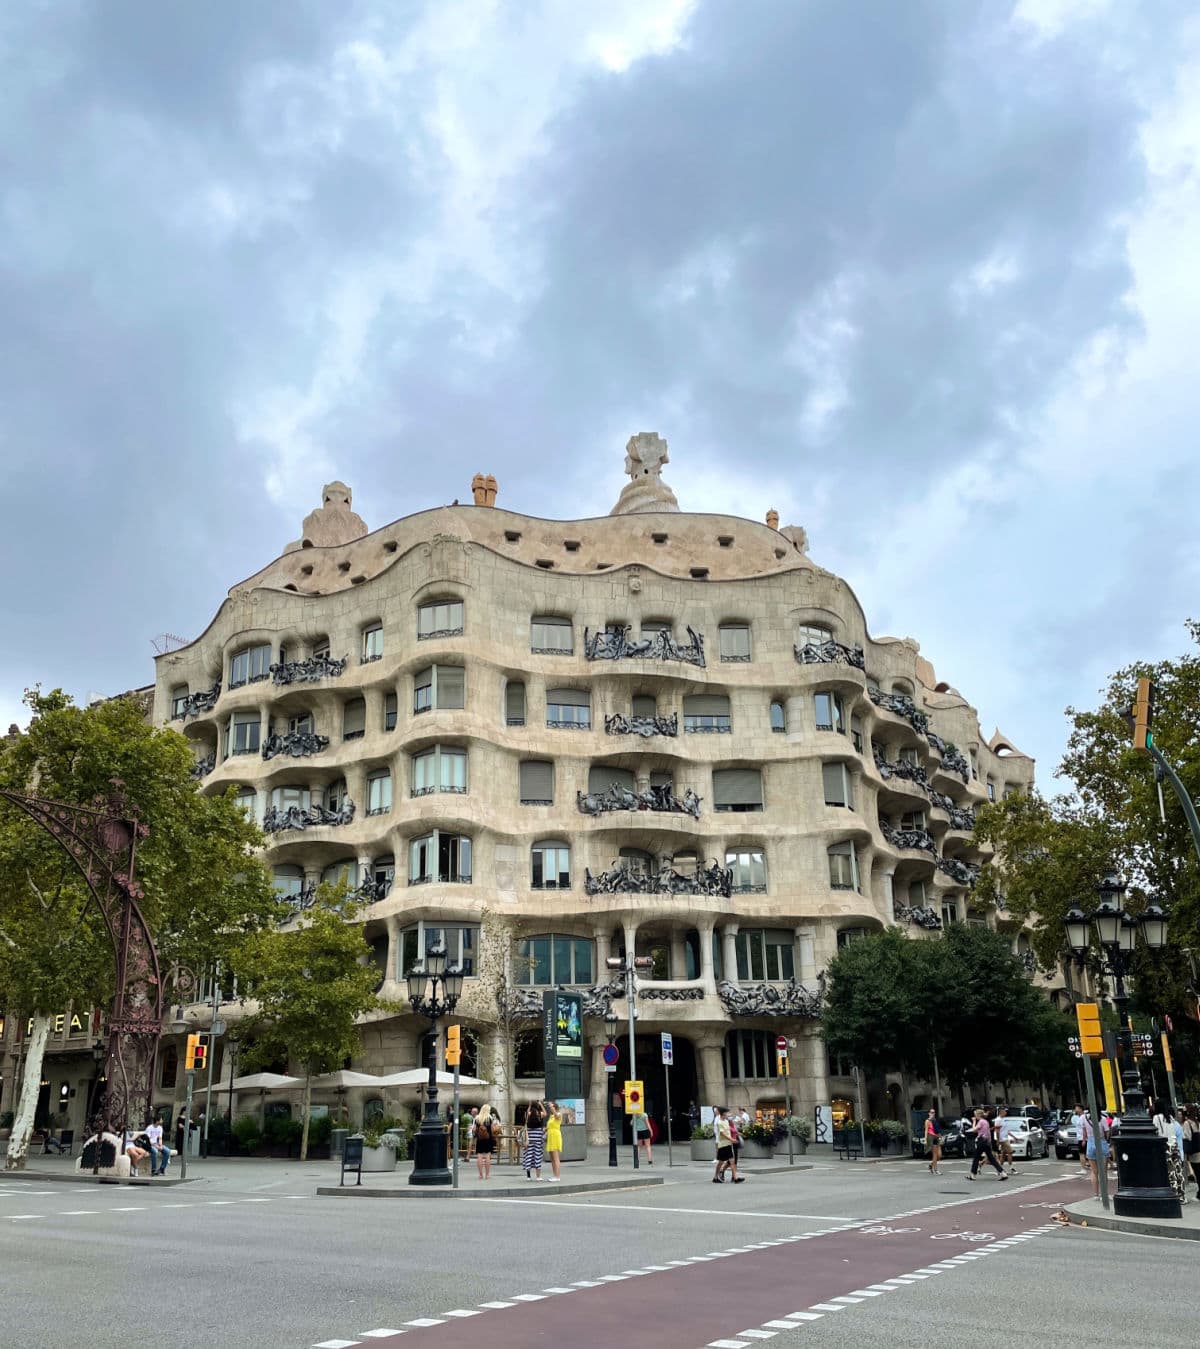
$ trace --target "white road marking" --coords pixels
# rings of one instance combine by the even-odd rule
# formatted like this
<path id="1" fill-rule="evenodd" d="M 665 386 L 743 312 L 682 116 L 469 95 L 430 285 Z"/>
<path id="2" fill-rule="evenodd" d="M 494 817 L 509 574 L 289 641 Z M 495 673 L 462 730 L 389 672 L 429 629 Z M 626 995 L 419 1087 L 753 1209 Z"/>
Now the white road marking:
<path id="1" fill-rule="evenodd" d="M 405 1333 L 401 1330 L 388 1328 L 378 1328 L 359 1333 L 362 1338 L 382 1338 Z M 472 1315 L 478 1314 L 473 1312 L 463 1314 Z"/>
<path id="2" fill-rule="evenodd" d="M 820 1215 L 727 1209 L 681 1208 L 649 1205 L 596 1203 L 555 1199 L 511 1198 L 472 1196 L 459 1201 L 467 1203 L 508 1204 L 539 1206 L 548 1206 L 556 1208 L 575 1207 L 643 1212 L 648 1214 L 671 1213 L 704 1216 L 717 1216 L 727 1220 L 735 1218 L 777 1218 L 789 1221 L 820 1221 L 856 1224 L 863 1220 L 827 1215 Z"/>
<path id="3" fill-rule="evenodd" d="M 544 1294 L 522 1294 L 513 1296 L 514 1301 L 523 1302 L 533 1302 L 546 1299 Z"/>
<path id="4" fill-rule="evenodd" d="M 421 1328 L 438 1326 L 446 1323 L 443 1320 L 435 1318 L 416 1318 L 403 1323 L 407 1326 Z"/>
<path id="5" fill-rule="evenodd" d="M 785 1319 L 791 1322 L 807 1322 L 822 1319 L 824 1313 L 800 1311 L 788 1314 Z"/>
<path id="6" fill-rule="evenodd" d="M 358 1341 L 337 1339 L 320 1342 L 313 1347 L 313 1349 L 350 1349 L 359 1343 Z"/>
<path id="7" fill-rule="evenodd" d="M 460 1318 L 467 1318 L 482 1314 L 478 1309 L 455 1309 L 442 1314 L 447 1317 Z M 389 1332 L 370 1332 L 374 1334 L 383 1334 Z"/>
<path id="8" fill-rule="evenodd" d="M 100 1211 L 92 1210 L 79 1210 L 77 1211 L 62 1211 L 59 1216 L 88 1216 L 97 1214 Z"/>
<path id="9" fill-rule="evenodd" d="M 500 1309 L 509 1308 L 518 1305 L 514 1302 L 508 1301 L 501 1301 L 497 1300 L 480 1303 L 481 1307 L 492 1309 Z"/>
<path id="10" fill-rule="evenodd" d="M 776 1332 L 763 1330 L 755 1328 L 742 1331 L 737 1333 L 739 1338 L 748 1338 L 758 1340 L 773 1338 Z"/>
<path id="11" fill-rule="evenodd" d="M 17 1221 L 34 1220 L 50 1216 L 43 1214 L 28 1214 L 24 1215 L 10 1215 L 8 1220 L 13 1222 Z"/>
<path id="12" fill-rule="evenodd" d="M 747 1341 L 735 1339 L 720 1339 L 709 1343 L 706 1349 L 748 1349 Z"/>
<path id="13" fill-rule="evenodd" d="M 846 1309 L 844 1306 L 833 1303 L 819 1303 L 815 1304 L 811 1304 L 811 1310 L 826 1312 L 840 1311 Z"/>

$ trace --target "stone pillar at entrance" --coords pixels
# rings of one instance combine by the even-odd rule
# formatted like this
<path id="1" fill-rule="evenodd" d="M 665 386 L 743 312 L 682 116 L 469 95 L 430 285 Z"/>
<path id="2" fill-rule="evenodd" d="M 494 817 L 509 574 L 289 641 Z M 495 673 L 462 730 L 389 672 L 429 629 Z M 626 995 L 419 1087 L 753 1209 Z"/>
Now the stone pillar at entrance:
<path id="1" fill-rule="evenodd" d="M 811 984 L 816 981 L 815 942 L 815 929 L 806 926 L 796 928 L 794 953 L 796 977 L 798 981 L 806 985 Z"/>
<path id="2" fill-rule="evenodd" d="M 725 1104 L 725 1083 L 722 1059 L 722 1042 L 713 1032 L 697 1040 L 695 1046 L 698 1063 L 698 1090 L 700 1094 L 699 1106 L 717 1106 Z"/>
<path id="3" fill-rule="evenodd" d="M 587 1135 L 590 1146 L 607 1144 L 608 1135 L 607 1116 L 608 1084 L 616 1079 L 618 1074 L 610 1074 L 606 1071 L 602 1055 L 606 1040 L 602 1032 L 596 1038 L 592 1046 L 590 1079 L 587 1100 Z"/>

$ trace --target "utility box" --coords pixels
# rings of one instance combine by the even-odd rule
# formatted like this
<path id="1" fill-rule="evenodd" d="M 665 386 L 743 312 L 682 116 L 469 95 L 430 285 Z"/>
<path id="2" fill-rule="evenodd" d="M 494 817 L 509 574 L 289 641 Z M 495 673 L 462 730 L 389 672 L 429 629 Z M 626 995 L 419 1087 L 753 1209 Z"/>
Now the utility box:
<path id="1" fill-rule="evenodd" d="M 558 1101 L 583 1097 L 583 1018 L 582 997 L 576 993 L 554 990 L 543 993 L 543 1025 L 545 1072 L 545 1099 Z"/>

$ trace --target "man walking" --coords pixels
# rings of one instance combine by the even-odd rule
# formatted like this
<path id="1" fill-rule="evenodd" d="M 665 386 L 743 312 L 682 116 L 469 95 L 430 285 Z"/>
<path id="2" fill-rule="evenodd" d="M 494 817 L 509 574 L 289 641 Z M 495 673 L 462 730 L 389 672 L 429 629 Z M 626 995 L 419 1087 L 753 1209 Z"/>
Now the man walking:
<path id="1" fill-rule="evenodd" d="M 1002 1180 L 1008 1180 L 1007 1175 L 996 1159 L 992 1144 L 991 1126 L 983 1109 L 976 1109 L 974 1116 L 973 1130 L 975 1137 L 976 1152 L 967 1178 L 972 1181 L 976 1179 L 981 1161 L 985 1156 Z"/>

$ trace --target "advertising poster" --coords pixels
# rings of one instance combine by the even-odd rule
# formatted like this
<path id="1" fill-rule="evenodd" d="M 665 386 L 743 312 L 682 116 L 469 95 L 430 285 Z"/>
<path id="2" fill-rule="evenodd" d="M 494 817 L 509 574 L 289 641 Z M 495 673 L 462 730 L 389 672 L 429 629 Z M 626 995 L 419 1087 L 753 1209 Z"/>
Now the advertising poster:
<path id="1" fill-rule="evenodd" d="M 555 1054 L 558 1059 L 582 1059 L 582 1008 L 579 996 L 560 992 L 556 997 L 555 1040 Z"/>

